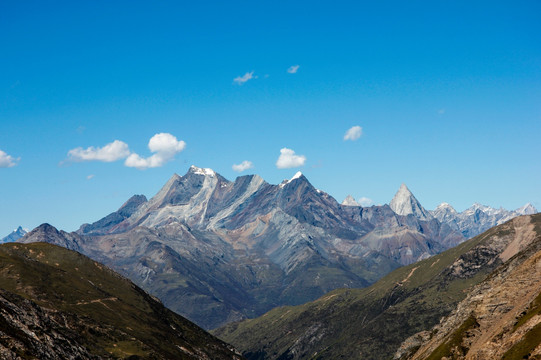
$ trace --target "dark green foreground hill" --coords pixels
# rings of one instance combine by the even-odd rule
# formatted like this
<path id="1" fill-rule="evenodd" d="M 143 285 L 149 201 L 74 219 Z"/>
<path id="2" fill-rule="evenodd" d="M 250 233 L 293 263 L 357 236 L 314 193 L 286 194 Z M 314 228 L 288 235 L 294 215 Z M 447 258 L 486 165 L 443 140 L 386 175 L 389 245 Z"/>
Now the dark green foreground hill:
<path id="1" fill-rule="evenodd" d="M 76 252 L 47 243 L 13 244 L 0 245 L 0 359 L 79 359 L 121 358 L 138 359 L 242 359 L 233 348 L 209 334 L 197 326 L 166 308 L 157 300 L 126 279 L 104 266 Z"/>
<path id="2" fill-rule="evenodd" d="M 397 269 L 370 287 L 356 290 L 340 289 L 329 293 L 317 300 L 300 306 L 276 308 L 258 318 L 231 324 L 216 330 L 214 334 L 237 347 L 248 359 L 391 359 L 403 341 L 417 332 L 430 329 L 453 310 L 466 297 L 473 286 L 480 283 L 495 269 L 515 256 L 533 241 L 539 240 L 541 236 L 541 214 L 513 219 L 449 250 L 420 262 Z"/>

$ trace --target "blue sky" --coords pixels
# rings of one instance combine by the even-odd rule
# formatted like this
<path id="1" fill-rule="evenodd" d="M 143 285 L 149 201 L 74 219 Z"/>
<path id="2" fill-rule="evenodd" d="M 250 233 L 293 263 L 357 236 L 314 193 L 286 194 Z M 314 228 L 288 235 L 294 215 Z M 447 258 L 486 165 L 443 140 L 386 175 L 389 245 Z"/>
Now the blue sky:
<path id="1" fill-rule="evenodd" d="M 374 204 L 388 203 L 402 182 L 406 183 L 423 205 L 430 209 L 445 201 L 462 211 L 474 202 L 514 209 L 529 201 L 541 209 L 541 162 L 539 158 L 541 126 L 541 2 L 533 1 L 415 1 L 347 2 L 282 1 L 118 2 L 41 2 L 1 1 L 0 8 L 0 233 L 2 237 L 20 224 L 31 229 L 44 221 L 66 230 L 75 230 L 81 223 L 94 221 L 118 208 L 132 194 L 154 195 L 174 172 L 183 175 L 191 164 L 211 168 L 232 180 L 238 175 L 256 173 L 275 184 L 301 170 L 314 185 L 341 201 L 347 194 L 372 199 Z M 275 166 L 284 147 L 305 158 L 285 163 L 290 169 Z M 362 135 L 354 140 L 343 140 L 347 130 L 355 126 L 362 127 Z M 239 173 L 231 167 L 249 160 L 254 167 Z M 136 155 L 139 168 L 126 166 L 128 153 Z M 115 141 L 121 146 L 108 153 L 96 151 Z M 155 139 L 152 153 L 148 141 L 157 134 L 170 134 Z M 89 158 L 118 161 L 81 161 L 84 153 Z"/>

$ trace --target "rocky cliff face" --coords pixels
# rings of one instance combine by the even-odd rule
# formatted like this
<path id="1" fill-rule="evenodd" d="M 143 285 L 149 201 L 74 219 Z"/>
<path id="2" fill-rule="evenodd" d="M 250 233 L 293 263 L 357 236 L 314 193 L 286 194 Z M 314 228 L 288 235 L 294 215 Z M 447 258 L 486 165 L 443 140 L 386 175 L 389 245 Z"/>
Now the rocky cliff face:
<path id="1" fill-rule="evenodd" d="M 94 223 L 82 226 L 77 233 L 67 233 L 42 226 L 24 238 L 24 242 L 47 241 L 74 249 L 112 267 L 157 296 L 169 307 L 206 328 L 213 328 L 228 322 L 258 315 L 276 306 L 301 304 L 314 299 L 331 290 L 342 287 L 365 287 L 395 268 L 429 257 L 463 241 L 463 236 L 432 218 L 424 220 L 412 214 L 398 215 L 388 205 L 365 208 L 358 206 L 343 206 L 326 193 L 313 187 L 305 176 L 299 173 L 278 185 L 270 185 L 257 175 L 243 176 L 231 182 L 211 170 L 192 166 L 184 176 L 174 175 L 154 197 L 147 201 L 142 197 L 133 197 L 117 211 Z"/>
<path id="2" fill-rule="evenodd" d="M 0 359 L 13 360 L 21 359 L 20 355 L 24 354 L 26 358 L 53 359 L 57 360 L 70 359 L 100 359 L 97 355 L 92 354 L 76 340 L 80 336 L 59 324 L 63 321 L 67 323 L 69 317 L 52 310 L 43 308 L 31 301 L 9 292 L 0 289 L 0 320 L 1 326 L 0 335 Z"/>
<path id="3" fill-rule="evenodd" d="M 428 220 L 432 218 L 431 214 L 425 209 L 422 206 L 405 184 L 402 184 L 397 192 L 391 201 L 389 205 L 393 211 L 400 215 L 407 215 L 411 214 L 418 218 L 422 220 Z"/>
<path id="4" fill-rule="evenodd" d="M 442 358 L 465 359 L 511 359 L 536 358 L 541 356 L 541 266 L 541 216 L 516 218 L 508 225 L 514 234 L 512 242 L 504 246 L 506 235 L 502 236 L 500 248 L 506 248 L 494 258 L 503 262 L 487 279 L 474 287 L 463 301 L 458 304 L 454 311 L 431 330 L 418 333 L 404 342 L 395 356 L 396 359 L 438 359 Z M 476 266 L 471 263 L 455 263 L 452 271 L 466 271 Z"/>

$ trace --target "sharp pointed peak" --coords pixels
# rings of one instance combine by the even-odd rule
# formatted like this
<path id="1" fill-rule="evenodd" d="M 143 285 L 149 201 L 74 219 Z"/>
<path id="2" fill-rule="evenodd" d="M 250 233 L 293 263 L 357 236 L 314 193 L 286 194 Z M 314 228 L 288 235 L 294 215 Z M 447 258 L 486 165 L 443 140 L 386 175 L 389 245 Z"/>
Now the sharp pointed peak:
<path id="1" fill-rule="evenodd" d="M 426 220 L 431 218 L 431 215 L 426 211 L 408 188 L 403 182 L 391 201 L 389 205 L 393 211 L 399 215 L 407 215 L 412 214 L 418 218 L 422 220 Z"/>
<path id="2" fill-rule="evenodd" d="M 352 195 L 347 195 L 345 199 L 343 200 L 341 204 L 347 206 L 360 206 L 360 205 L 355 199 Z"/>
<path id="3" fill-rule="evenodd" d="M 399 192 L 406 192 L 410 194 L 412 194 L 410 190 L 405 183 L 402 183 L 399 188 L 398 191 Z"/>
<path id="4" fill-rule="evenodd" d="M 308 182 L 307 178 L 305 177 L 301 171 L 297 171 L 290 179 L 285 179 L 279 184 L 280 188 L 282 188 L 288 184 L 292 183 L 294 181 L 299 179 Z"/>
<path id="5" fill-rule="evenodd" d="M 522 215 L 529 215 L 537 213 L 537 209 L 529 202 L 527 203 L 521 207 L 515 210 L 516 213 L 518 213 Z"/>
<path id="6" fill-rule="evenodd" d="M 296 179 L 303 177 L 303 175 L 301 171 L 297 171 L 293 177 L 289 180 L 290 182 Z"/>

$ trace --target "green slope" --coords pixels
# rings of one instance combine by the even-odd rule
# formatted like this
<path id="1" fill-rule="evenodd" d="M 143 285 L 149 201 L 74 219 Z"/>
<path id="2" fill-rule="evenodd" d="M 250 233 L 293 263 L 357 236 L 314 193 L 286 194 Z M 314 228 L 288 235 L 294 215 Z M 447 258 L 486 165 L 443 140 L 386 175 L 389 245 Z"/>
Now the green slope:
<path id="1" fill-rule="evenodd" d="M 317 300 L 300 306 L 277 308 L 258 318 L 232 324 L 216 330 L 214 334 L 237 347 L 250 359 L 389 359 L 404 339 L 422 330 L 429 329 L 452 310 L 466 295 L 468 289 L 481 281 L 502 262 L 497 256 L 513 238 L 515 232 L 512 221 L 490 230 L 454 248 L 425 260 L 396 270 L 368 288 L 354 290 L 342 289 L 331 292 Z M 532 220 L 541 224 L 541 215 L 532 216 Z"/>
<path id="2" fill-rule="evenodd" d="M 206 332 L 187 320 L 167 309 L 158 301 L 126 279 L 104 266 L 76 252 L 47 243 L 15 244 L 0 245 L 0 288 L 5 299 L 9 300 L 11 305 L 27 309 L 29 302 L 23 303 L 21 298 L 30 300 L 40 314 L 47 314 L 47 329 L 33 325 L 37 339 L 42 341 L 48 336 L 47 331 L 60 332 L 62 336 L 86 349 L 90 354 L 106 358 L 148 358 L 165 359 L 200 358 L 223 359 L 239 358 L 231 347 Z M 16 351 L 24 358 L 40 358 L 33 353 L 30 346 Z M 15 332 L 10 342 L 4 338 L 0 339 L 0 346 L 17 341 Z M 0 315 L 0 320 L 5 323 L 10 317 Z"/>

